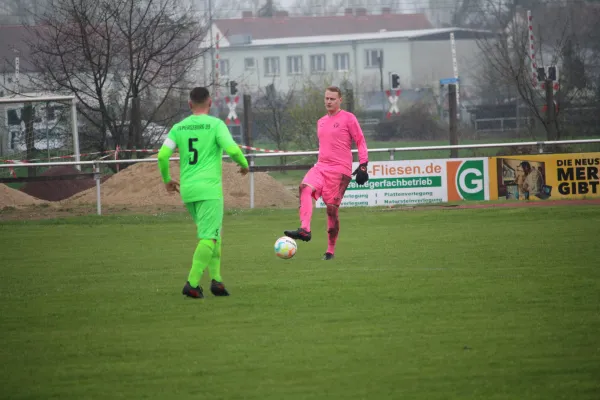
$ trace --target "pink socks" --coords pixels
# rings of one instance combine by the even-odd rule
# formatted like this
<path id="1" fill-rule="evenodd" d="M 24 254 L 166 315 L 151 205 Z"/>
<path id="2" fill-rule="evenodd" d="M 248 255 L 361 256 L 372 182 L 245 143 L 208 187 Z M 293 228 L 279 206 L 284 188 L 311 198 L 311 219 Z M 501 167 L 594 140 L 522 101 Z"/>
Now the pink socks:
<path id="1" fill-rule="evenodd" d="M 338 237 L 340 227 L 338 213 L 338 208 L 334 206 L 327 206 L 327 213 L 328 235 L 328 245 L 327 252 L 333 254 L 334 254 L 336 242 Z"/>
<path id="2" fill-rule="evenodd" d="M 312 188 L 308 186 L 302 186 L 300 190 L 300 207 L 299 211 L 301 224 L 301 228 L 309 232 L 311 231 L 310 227 L 312 216 L 313 209 L 312 196 Z"/>

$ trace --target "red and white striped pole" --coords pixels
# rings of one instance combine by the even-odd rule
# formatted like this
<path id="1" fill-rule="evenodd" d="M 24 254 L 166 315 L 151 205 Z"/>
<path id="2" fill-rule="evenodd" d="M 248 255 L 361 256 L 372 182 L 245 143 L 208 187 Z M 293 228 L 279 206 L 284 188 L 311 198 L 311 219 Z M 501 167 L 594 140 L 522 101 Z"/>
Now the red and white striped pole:
<path id="1" fill-rule="evenodd" d="M 528 53 L 530 58 L 532 74 L 532 81 L 533 87 L 538 87 L 537 76 L 537 64 L 535 60 L 535 41 L 533 29 L 533 24 L 531 11 L 527 11 L 528 26 L 529 44 L 529 51 Z"/>

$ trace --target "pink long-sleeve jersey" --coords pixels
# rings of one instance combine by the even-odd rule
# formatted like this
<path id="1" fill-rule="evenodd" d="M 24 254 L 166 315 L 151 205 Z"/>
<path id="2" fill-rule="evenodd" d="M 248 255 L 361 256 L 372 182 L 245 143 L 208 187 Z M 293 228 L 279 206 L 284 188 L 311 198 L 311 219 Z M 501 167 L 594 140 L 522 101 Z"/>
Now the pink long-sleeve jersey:
<path id="1" fill-rule="evenodd" d="M 368 162 L 368 151 L 365 139 L 361 128 L 354 114 L 341 109 L 338 113 L 332 116 L 326 115 L 317 121 L 317 132 L 319 143 L 319 149 L 318 160 L 316 166 L 322 168 L 332 171 L 339 172 L 349 176 L 352 174 L 352 164 L 353 160 L 352 151 L 352 142 L 355 142 L 358 150 L 359 162 L 364 163 Z"/>

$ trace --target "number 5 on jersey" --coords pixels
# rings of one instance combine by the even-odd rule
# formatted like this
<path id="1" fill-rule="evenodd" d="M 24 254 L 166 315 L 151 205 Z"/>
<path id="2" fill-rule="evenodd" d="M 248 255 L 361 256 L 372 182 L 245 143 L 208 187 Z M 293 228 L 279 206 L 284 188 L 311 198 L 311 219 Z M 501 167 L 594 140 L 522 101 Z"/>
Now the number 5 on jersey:
<path id="1" fill-rule="evenodd" d="M 188 143 L 188 150 L 191 154 L 191 158 L 189 162 L 190 165 L 195 165 L 198 161 L 198 152 L 194 147 L 194 143 L 198 141 L 198 138 L 189 138 Z"/>

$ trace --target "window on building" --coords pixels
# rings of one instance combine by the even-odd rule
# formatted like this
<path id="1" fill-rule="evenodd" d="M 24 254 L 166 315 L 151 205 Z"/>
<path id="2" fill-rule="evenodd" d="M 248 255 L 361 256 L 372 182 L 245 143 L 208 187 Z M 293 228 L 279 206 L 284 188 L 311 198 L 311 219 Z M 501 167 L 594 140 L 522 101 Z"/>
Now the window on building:
<path id="1" fill-rule="evenodd" d="M 220 59 L 219 62 L 219 72 L 221 76 L 229 76 L 230 69 L 229 60 L 227 59 Z"/>
<path id="2" fill-rule="evenodd" d="M 366 50 L 366 68 L 379 68 L 379 59 L 381 56 L 381 62 L 383 66 L 383 50 L 379 49 L 368 49 L 370 50 Z"/>
<path id="3" fill-rule="evenodd" d="M 350 68 L 350 62 L 349 53 L 338 53 L 334 54 L 334 67 L 336 71 L 348 71 Z"/>
<path id="4" fill-rule="evenodd" d="M 244 61 L 245 70 L 253 70 L 255 67 L 255 59 L 253 58 L 245 58 Z"/>
<path id="5" fill-rule="evenodd" d="M 302 56 L 288 56 L 287 59 L 287 69 L 288 75 L 297 75 L 302 74 L 303 70 L 302 60 Z"/>
<path id="6" fill-rule="evenodd" d="M 317 55 L 310 55 L 311 72 L 325 72 L 326 70 L 326 58 L 324 54 L 321 54 Z"/>
<path id="7" fill-rule="evenodd" d="M 265 76 L 278 76 L 280 73 L 280 65 L 279 61 L 280 61 L 279 57 L 266 57 L 264 60 L 264 64 Z"/>

